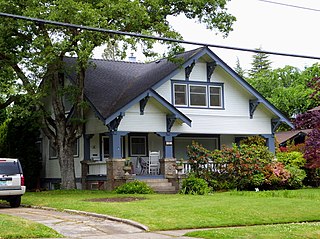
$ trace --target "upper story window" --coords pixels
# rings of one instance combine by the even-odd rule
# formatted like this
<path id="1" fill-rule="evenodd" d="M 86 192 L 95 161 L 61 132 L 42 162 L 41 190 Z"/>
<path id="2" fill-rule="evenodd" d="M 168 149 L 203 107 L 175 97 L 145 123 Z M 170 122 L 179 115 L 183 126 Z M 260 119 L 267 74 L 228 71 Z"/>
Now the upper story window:
<path id="1" fill-rule="evenodd" d="M 207 105 L 207 88 L 206 86 L 194 85 L 189 85 L 189 89 L 190 95 L 189 100 L 190 98 L 190 106 L 197 106 L 202 107 L 202 106 L 206 107 Z"/>
<path id="2" fill-rule="evenodd" d="M 220 86 L 211 86 L 209 87 L 210 91 L 210 107 L 216 107 L 221 108 L 222 106 L 222 87 Z"/>
<path id="3" fill-rule="evenodd" d="M 174 104 L 177 105 L 187 106 L 187 88 L 185 84 L 174 84 Z"/>
<path id="4" fill-rule="evenodd" d="M 223 83 L 208 83 L 200 84 L 197 82 L 188 82 L 186 83 L 173 83 L 173 91 L 174 97 L 173 102 L 175 106 L 190 107 L 213 108 L 220 108 L 220 109 L 224 108 L 223 95 Z"/>

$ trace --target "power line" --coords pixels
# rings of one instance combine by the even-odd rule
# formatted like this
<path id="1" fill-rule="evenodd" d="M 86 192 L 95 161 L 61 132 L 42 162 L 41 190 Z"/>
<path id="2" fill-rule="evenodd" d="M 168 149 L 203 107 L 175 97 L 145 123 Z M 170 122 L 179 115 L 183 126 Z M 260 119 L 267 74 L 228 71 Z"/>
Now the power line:
<path id="1" fill-rule="evenodd" d="M 282 5 L 283 6 L 296 8 L 306 10 L 315 11 L 320 12 L 320 10 L 318 9 L 311 8 L 305 7 L 294 5 L 283 3 L 276 2 L 267 0 L 256 0 L 259 1 L 269 3 L 278 5 Z"/>
<path id="2" fill-rule="evenodd" d="M 160 37 L 147 35 L 136 33 L 111 30 L 101 28 L 91 27 L 80 25 L 60 22 L 35 18 L 28 17 L 0 12 L 0 17 L 6 17 L 39 23 L 65 27 L 91 31 L 96 32 L 127 36 L 140 38 L 156 40 L 168 42 L 173 42 L 182 44 L 186 44 L 200 46 L 219 48 L 224 49 L 240 51 L 258 53 L 263 53 L 273 55 L 284 56 L 289 57 L 302 58 L 320 60 L 320 57 L 304 55 L 285 53 L 253 49 L 244 48 L 227 46 L 212 44 L 204 43 L 189 41 L 181 40 L 170 38 Z"/>

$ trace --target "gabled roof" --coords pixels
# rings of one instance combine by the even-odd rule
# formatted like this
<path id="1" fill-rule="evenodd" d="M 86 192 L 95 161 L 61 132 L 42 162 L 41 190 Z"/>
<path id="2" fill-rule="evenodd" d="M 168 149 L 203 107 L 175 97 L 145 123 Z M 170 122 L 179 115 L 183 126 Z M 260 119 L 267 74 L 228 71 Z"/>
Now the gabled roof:
<path id="1" fill-rule="evenodd" d="M 289 140 L 291 140 L 301 135 L 306 135 L 312 131 L 312 129 L 308 129 L 304 130 L 295 130 L 289 131 L 277 132 L 275 135 L 276 138 L 279 144 L 282 144 Z"/>
<path id="2" fill-rule="evenodd" d="M 88 100 L 94 108 L 99 116 L 106 124 L 123 112 L 131 105 L 140 101 L 142 96 L 146 95 L 152 89 L 154 90 L 175 75 L 183 68 L 189 65 L 193 62 L 206 55 L 210 62 L 214 62 L 221 67 L 237 81 L 242 86 L 256 98 L 259 102 L 263 104 L 278 117 L 280 121 L 284 122 L 293 128 L 291 122 L 277 109 L 215 54 L 207 47 L 202 47 L 189 51 L 185 52 L 176 56 L 179 60 L 177 62 L 167 59 L 163 59 L 148 63 L 142 63 L 104 60 L 91 60 L 91 64 L 86 73 L 85 88 L 85 94 Z M 170 113 L 174 109 L 174 114 L 178 114 L 180 119 L 184 119 L 183 122 L 189 124 L 188 118 L 171 104 L 167 102 L 165 107 L 170 108 Z M 67 65 L 73 65 L 76 58 L 66 58 Z M 72 73 L 69 77 L 73 78 Z"/>

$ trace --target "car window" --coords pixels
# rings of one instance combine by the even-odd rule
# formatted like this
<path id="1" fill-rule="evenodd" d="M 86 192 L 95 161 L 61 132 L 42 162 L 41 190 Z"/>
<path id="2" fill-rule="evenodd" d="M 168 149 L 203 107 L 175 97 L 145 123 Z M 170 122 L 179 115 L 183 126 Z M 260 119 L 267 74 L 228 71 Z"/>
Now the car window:
<path id="1" fill-rule="evenodd" d="M 21 173 L 19 165 L 17 162 L 0 162 L 0 174 L 11 175 L 15 174 L 19 174 Z"/>

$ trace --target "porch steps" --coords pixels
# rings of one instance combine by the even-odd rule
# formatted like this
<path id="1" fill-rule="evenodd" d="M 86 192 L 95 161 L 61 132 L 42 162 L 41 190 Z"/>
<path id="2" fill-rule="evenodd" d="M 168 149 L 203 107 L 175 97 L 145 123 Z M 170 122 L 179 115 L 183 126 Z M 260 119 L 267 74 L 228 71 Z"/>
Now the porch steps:
<path id="1" fill-rule="evenodd" d="M 175 194 L 176 192 L 176 190 L 174 186 L 167 180 L 169 179 L 165 179 L 161 178 L 163 179 L 144 179 L 140 180 L 142 181 L 149 185 L 156 193 L 167 194 Z"/>

